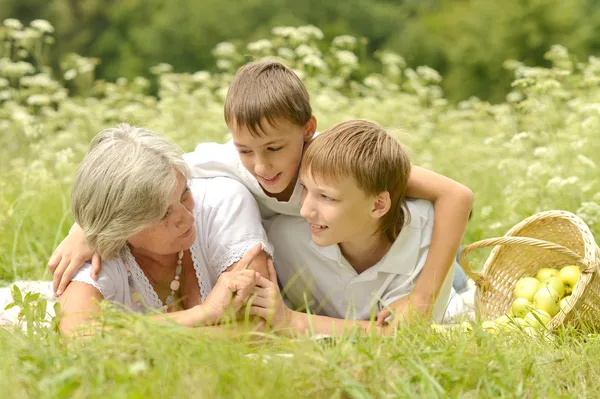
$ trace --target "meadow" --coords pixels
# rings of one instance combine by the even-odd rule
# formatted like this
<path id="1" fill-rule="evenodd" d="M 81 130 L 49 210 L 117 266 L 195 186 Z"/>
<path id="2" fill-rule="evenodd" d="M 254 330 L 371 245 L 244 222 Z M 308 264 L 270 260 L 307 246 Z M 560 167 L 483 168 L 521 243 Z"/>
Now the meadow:
<path id="1" fill-rule="evenodd" d="M 525 65 L 517 60 L 506 60 L 504 64 L 515 76 L 505 102 L 493 104 L 473 98 L 452 104 L 439 87 L 442 77 L 430 67 L 409 68 L 400 54 L 377 52 L 377 62 L 364 60 L 359 39 L 342 35 L 326 43 L 320 30 L 313 26 L 274 28 L 271 35 L 241 48 L 225 41 L 212 50 L 217 61 L 213 70 L 179 74 L 168 64 L 148 65 L 153 78 L 117 79 L 114 83 L 95 79 L 94 69 L 101 60 L 71 54 L 56 66 L 48 66 L 48 52 L 54 42 L 52 25 L 39 19 L 24 27 L 18 20 L 4 20 L 0 34 L 0 286 L 22 279 L 50 279 L 45 263 L 73 222 L 69 207 L 70 183 L 94 133 L 122 121 L 147 128 L 173 139 L 184 151 L 191 151 L 198 142 L 228 140 L 228 131 L 223 119 L 223 103 L 227 87 L 238 67 L 251 59 L 275 56 L 292 66 L 307 84 L 320 130 L 346 119 L 366 118 L 384 125 L 409 149 L 413 162 L 459 181 L 472 189 L 476 200 L 464 243 L 503 235 L 511 226 L 539 211 L 561 209 L 576 213 L 587 223 L 596 237 L 600 237 L 600 58 L 577 59 L 559 44 L 548 49 L 546 56 L 553 66 L 547 68 Z M 484 397 L 593 397 L 600 384 L 600 342 L 596 335 L 563 329 L 550 338 L 508 333 L 488 334 L 475 324 L 473 331 L 439 334 L 424 325 L 401 328 L 393 338 L 351 336 L 333 340 L 292 340 L 267 334 L 242 334 L 232 340 L 207 332 L 149 323 L 148 319 L 107 311 L 97 334 L 83 341 L 68 341 L 38 320 L 31 300 L 28 332 L 0 327 L 0 392 L 2 397 L 305 397 L 364 398 L 375 397 Z"/>

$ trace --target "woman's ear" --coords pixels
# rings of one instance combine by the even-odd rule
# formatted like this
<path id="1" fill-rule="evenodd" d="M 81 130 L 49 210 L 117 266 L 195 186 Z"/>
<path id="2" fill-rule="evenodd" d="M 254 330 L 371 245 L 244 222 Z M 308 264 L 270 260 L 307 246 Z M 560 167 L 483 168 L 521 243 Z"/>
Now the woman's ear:
<path id="1" fill-rule="evenodd" d="M 386 215 L 389 210 L 390 210 L 391 206 L 391 198 L 389 192 L 385 191 L 377 195 L 374 202 L 372 211 L 371 213 L 372 217 L 379 219 Z"/>
<path id="2" fill-rule="evenodd" d="M 316 131 L 317 127 L 317 121 L 315 116 L 313 114 L 309 120 L 304 126 L 304 131 L 305 129 L 304 135 L 304 139 L 305 141 L 309 141 L 314 135 Z"/>

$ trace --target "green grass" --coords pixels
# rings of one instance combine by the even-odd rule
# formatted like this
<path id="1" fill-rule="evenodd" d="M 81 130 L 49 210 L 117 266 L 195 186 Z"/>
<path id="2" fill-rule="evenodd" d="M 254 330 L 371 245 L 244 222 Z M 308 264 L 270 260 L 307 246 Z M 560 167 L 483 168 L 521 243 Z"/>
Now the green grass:
<path id="1" fill-rule="evenodd" d="M 572 331 L 564 331 L 549 342 L 518 333 L 494 336 L 477 329 L 470 333 L 434 334 L 424 325 L 399 330 L 397 337 L 387 338 L 375 336 L 342 338 L 335 340 L 288 339 L 270 334 L 244 333 L 231 339 L 181 327 L 152 323 L 142 317 L 108 314 L 94 335 L 78 341 L 63 340 L 54 333 L 30 336 L 22 332 L 0 330 L 1 375 L 0 390 L 5 398 L 50 397 L 54 398 L 153 397 L 242 398 L 267 397 L 359 398 L 408 397 L 433 398 L 457 397 L 466 398 L 514 398 L 591 397 L 600 387 L 600 341 L 597 336 L 581 336 Z M 276 354 L 290 354 L 294 357 L 280 357 Z"/>

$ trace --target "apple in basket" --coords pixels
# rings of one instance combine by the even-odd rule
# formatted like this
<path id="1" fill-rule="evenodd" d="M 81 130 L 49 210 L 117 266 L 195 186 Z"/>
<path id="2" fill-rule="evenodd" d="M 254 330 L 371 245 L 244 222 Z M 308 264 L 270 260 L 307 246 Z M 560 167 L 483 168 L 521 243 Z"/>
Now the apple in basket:
<path id="1" fill-rule="evenodd" d="M 513 293 L 516 298 L 523 298 L 529 300 L 527 301 L 532 301 L 535 294 L 540 288 L 540 281 L 535 278 L 531 277 L 525 277 L 518 280 L 515 286 Z"/>
<path id="2" fill-rule="evenodd" d="M 532 327 L 536 327 L 536 328 L 547 325 L 551 321 L 552 317 L 550 314 L 542 310 L 534 310 L 525 315 L 524 321 Z"/>
<path id="3" fill-rule="evenodd" d="M 552 287 L 548 286 L 544 286 L 537 291 L 533 301 L 535 309 L 544 311 L 548 313 L 552 317 L 557 314 L 560 309 L 559 302 L 560 304 L 560 297 L 556 291 Z"/>
<path id="4" fill-rule="evenodd" d="M 562 268 L 559 272 L 559 276 L 558 276 L 563 283 L 565 287 L 565 294 L 570 295 L 572 291 L 580 277 L 581 272 L 578 266 L 573 265 L 569 265 Z"/>
<path id="5" fill-rule="evenodd" d="M 559 304 L 560 308 L 560 309 L 564 311 L 566 307 L 570 304 L 570 295 L 568 296 L 566 296 L 562 299 L 561 300 Z"/>
<path id="6" fill-rule="evenodd" d="M 536 274 L 536 278 L 542 283 L 548 280 L 553 277 L 558 277 L 559 272 L 557 269 L 551 268 L 540 268 Z"/>
<path id="7" fill-rule="evenodd" d="M 544 285 L 553 288 L 561 299 L 565 294 L 565 287 L 562 281 L 559 277 L 551 277 L 551 278 L 547 280 L 542 284 Z"/>
<path id="8" fill-rule="evenodd" d="M 519 318 L 523 318 L 528 312 L 534 308 L 532 303 L 526 298 L 516 298 L 513 303 L 511 307 L 511 314 Z"/>

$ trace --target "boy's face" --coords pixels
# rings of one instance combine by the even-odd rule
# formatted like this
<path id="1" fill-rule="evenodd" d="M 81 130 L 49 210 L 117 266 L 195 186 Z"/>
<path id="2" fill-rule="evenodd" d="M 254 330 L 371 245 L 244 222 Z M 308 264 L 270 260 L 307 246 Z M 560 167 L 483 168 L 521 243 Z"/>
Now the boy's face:
<path id="1" fill-rule="evenodd" d="M 345 178 L 338 182 L 327 182 L 320 179 L 315 180 L 309 173 L 300 176 L 303 186 L 301 215 L 309 222 L 313 243 L 323 247 L 338 244 L 355 242 L 373 234 L 378 230 L 379 217 L 376 209 L 377 199 L 367 195 L 358 187 L 352 178 Z"/>
<path id="2" fill-rule="evenodd" d="M 313 116 L 305 126 L 299 126 L 284 119 L 278 119 L 273 126 L 264 120 L 262 132 L 260 136 L 253 135 L 246 126 L 238 126 L 234 123 L 230 127 L 234 144 L 238 151 L 240 159 L 245 168 L 256 178 L 263 189 L 268 195 L 283 201 L 289 200 L 295 186 L 305 141 L 309 140 L 314 135 L 316 128 L 316 120 Z"/>

